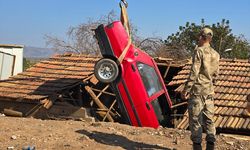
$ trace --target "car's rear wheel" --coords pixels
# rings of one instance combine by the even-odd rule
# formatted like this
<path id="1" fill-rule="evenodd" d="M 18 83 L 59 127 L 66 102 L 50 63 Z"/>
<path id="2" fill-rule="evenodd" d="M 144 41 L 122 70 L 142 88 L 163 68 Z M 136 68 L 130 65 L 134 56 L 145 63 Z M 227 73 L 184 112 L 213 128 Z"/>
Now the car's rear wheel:
<path id="1" fill-rule="evenodd" d="M 110 83 L 116 80 L 118 76 L 119 72 L 119 69 L 117 63 L 111 59 L 105 58 L 104 58 L 100 60 L 95 64 L 94 71 L 94 73 L 97 79 L 102 82 L 105 83 Z"/>

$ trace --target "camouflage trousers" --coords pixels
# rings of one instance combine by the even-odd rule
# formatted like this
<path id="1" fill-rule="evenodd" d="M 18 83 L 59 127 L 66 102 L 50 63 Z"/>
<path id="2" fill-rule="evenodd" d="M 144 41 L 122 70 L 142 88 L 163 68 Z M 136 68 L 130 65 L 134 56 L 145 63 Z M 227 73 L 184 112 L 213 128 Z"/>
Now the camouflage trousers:
<path id="1" fill-rule="evenodd" d="M 216 139 L 215 138 L 216 131 L 213 118 L 214 114 L 214 101 L 212 96 L 195 95 L 191 95 L 190 99 L 188 102 L 189 122 L 189 127 L 191 131 L 191 140 L 196 143 L 201 143 L 202 141 L 202 133 L 203 129 L 202 126 L 203 126 L 205 130 L 207 135 L 206 137 L 206 141 L 211 142 L 215 142 Z"/>

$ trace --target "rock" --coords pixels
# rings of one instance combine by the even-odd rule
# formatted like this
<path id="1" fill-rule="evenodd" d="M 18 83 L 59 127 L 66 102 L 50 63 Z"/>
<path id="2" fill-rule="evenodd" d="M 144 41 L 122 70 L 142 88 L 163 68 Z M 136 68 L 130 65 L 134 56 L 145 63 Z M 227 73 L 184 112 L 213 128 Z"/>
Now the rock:
<path id="1" fill-rule="evenodd" d="M 86 135 L 81 135 L 83 136 L 79 139 L 87 140 L 90 140 L 90 138 Z"/>
<path id="2" fill-rule="evenodd" d="M 156 144 L 157 146 L 162 147 L 163 147 L 163 144 Z"/>
<path id="3" fill-rule="evenodd" d="M 173 143 L 175 144 L 179 144 L 179 141 L 177 137 L 175 137 Z"/>
<path id="4" fill-rule="evenodd" d="M 163 131 L 159 131 L 158 133 L 161 137 L 162 135 L 163 137 L 164 133 Z"/>
<path id="5" fill-rule="evenodd" d="M 139 133 L 135 131 L 129 133 L 132 135 L 138 135 Z"/>
<path id="6" fill-rule="evenodd" d="M 228 144 L 232 146 L 234 145 L 234 142 L 226 142 L 226 144 Z"/>
<path id="7" fill-rule="evenodd" d="M 13 135 L 11 137 L 12 140 L 16 140 L 17 138 L 17 136 Z"/>
<path id="8" fill-rule="evenodd" d="M 185 138 L 184 135 L 180 135 L 180 138 L 183 139 Z"/>
<path id="9" fill-rule="evenodd" d="M 72 145 L 68 144 L 65 144 L 64 147 L 70 147 Z"/>
<path id="10" fill-rule="evenodd" d="M 14 146 L 10 146 L 6 148 L 8 149 L 6 150 L 14 150 Z"/>
<path id="11" fill-rule="evenodd" d="M 91 126 L 97 127 L 101 126 L 101 123 L 99 122 L 94 122 L 90 124 L 92 125 Z"/>
<path id="12" fill-rule="evenodd" d="M 162 130 L 165 129 L 161 126 L 160 126 L 156 129 L 158 130 Z"/>
<path id="13" fill-rule="evenodd" d="M 116 129 L 112 127 L 108 127 L 108 129 L 113 131 L 114 130 Z"/>
<path id="14" fill-rule="evenodd" d="M 116 134 L 119 135 L 123 135 L 122 132 L 117 131 Z"/>
<path id="15" fill-rule="evenodd" d="M 34 137 L 32 137 L 31 140 L 36 140 L 36 138 Z"/>

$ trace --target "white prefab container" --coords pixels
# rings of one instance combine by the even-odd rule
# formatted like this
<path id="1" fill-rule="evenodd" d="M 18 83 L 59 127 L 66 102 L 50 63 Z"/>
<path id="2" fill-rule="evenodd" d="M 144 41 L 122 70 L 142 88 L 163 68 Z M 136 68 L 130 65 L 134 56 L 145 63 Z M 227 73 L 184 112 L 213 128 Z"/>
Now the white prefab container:
<path id="1" fill-rule="evenodd" d="M 6 79 L 23 71 L 23 50 L 24 46 L 22 45 L 16 45 L 4 44 L 0 44 L 0 80 Z"/>

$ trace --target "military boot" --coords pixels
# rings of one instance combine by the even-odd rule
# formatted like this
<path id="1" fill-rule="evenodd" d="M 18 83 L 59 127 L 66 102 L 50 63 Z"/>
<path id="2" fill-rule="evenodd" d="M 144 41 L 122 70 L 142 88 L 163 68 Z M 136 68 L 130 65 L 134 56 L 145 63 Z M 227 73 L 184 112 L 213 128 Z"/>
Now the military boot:
<path id="1" fill-rule="evenodd" d="M 202 150 L 202 148 L 201 143 L 193 143 L 193 150 Z"/>
<path id="2" fill-rule="evenodd" d="M 214 150 L 215 148 L 215 143 L 213 142 L 207 142 L 206 146 L 206 150 Z"/>

